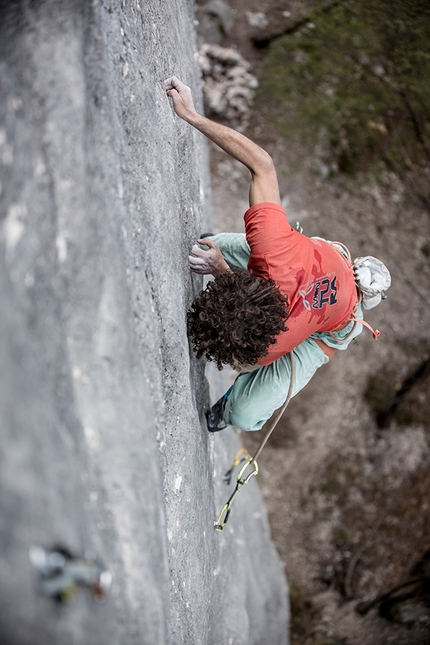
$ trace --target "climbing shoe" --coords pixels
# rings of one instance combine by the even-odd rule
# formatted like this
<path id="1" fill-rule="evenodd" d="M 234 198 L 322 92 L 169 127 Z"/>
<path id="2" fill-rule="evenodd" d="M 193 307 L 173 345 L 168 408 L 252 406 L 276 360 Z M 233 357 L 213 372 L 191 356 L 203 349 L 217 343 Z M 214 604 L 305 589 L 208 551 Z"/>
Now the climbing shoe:
<path id="1" fill-rule="evenodd" d="M 214 404 L 206 414 L 208 431 L 213 432 L 221 431 L 227 427 L 227 425 L 224 420 L 223 417 L 227 399 L 226 393 Z"/>

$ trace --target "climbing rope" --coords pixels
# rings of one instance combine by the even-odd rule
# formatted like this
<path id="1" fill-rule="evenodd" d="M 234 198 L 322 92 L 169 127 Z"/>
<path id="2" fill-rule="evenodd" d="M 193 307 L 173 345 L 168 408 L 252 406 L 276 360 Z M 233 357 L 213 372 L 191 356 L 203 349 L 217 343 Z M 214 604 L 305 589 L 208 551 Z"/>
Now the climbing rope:
<path id="1" fill-rule="evenodd" d="M 225 473 L 224 480 L 227 484 L 230 484 L 233 472 L 238 465 L 243 464 L 237 476 L 235 489 L 226 503 L 214 524 L 215 530 L 222 531 L 227 523 L 230 515 L 232 504 L 242 487 L 249 482 L 251 478 L 257 475 L 259 471 L 257 460 L 287 407 L 291 399 L 293 390 L 294 380 L 294 361 L 292 350 L 289 354 L 291 366 L 291 375 L 290 384 L 286 400 L 280 409 L 274 412 L 269 423 L 268 429 L 264 437 L 252 458 L 246 449 L 242 448 L 237 454 L 230 469 Z M 248 467 L 254 468 L 245 477 L 244 474 Z"/>

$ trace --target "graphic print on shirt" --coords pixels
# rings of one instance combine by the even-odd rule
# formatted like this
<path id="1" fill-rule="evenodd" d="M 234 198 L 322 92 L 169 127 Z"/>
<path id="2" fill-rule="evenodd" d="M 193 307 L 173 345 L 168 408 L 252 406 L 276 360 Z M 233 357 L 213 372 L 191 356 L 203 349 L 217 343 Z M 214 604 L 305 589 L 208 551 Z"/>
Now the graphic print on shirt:
<path id="1" fill-rule="evenodd" d="M 337 303 L 337 292 L 336 275 L 332 273 L 322 277 L 307 285 L 303 285 L 302 289 L 299 290 L 299 295 L 301 296 L 304 306 L 308 311 L 322 309 L 326 304 L 333 305 Z"/>

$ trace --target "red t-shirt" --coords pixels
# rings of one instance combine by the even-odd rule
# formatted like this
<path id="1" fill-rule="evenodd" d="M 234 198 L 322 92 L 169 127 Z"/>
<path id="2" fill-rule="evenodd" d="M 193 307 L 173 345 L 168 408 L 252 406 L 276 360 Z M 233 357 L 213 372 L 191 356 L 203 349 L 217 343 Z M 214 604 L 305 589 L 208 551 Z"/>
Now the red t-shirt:
<path id="1" fill-rule="evenodd" d="M 244 215 L 246 236 L 251 251 L 248 268 L 253 274 L 266 278 L 272 278 L 282 293 L 287 296 L 290 313 L 286 323 L 288 330 L 279 334 L 275 344 L 269 346 L 267 355 L 257 361 L 261 365 L 267 365 L 293 349 L 315 332 L 332 331 L 338 329 L 347 320 L 354 310 L 357 300 L 357 295 L 353 272 L 345 257 L 328 242 L 307 237 L 292 228 L 282 207 L 271 203 L 261 203 L 251 207 Z"/>

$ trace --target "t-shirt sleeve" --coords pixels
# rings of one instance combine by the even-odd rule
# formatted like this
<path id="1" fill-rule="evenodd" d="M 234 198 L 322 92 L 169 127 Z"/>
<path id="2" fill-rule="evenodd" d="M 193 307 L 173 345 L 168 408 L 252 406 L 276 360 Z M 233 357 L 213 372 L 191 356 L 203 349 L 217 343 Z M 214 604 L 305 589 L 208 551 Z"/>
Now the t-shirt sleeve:
<path id="1" fill-rule="evenodd" d="M 244 214 L 246 238 L 251 250 L 251 269 L 253 263 L 262 264 L 278 252 L 285 253 L 293 243 L 293 239 L 295 232 L 291 226 L 285 213 L 282 207 L 278 205 L 270 203 L 261 203 L 253 206 Z"/>

